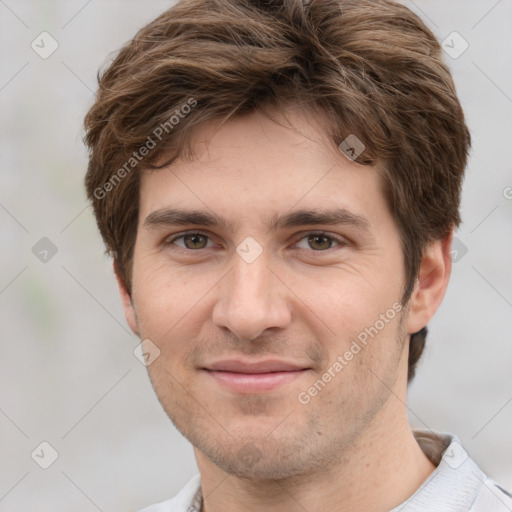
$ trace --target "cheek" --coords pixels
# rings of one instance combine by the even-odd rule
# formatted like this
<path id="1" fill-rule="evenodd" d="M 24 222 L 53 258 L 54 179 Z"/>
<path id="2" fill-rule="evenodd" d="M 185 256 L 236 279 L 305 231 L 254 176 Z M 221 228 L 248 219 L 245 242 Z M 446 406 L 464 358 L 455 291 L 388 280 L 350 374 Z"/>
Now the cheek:
<path id="1" fill-rule="evenodd" d="M 388 282 L 381 276 L 380 281 L 375 277 L 371 278 L 363 272 L 356 273 L 341 271 L 317 281 L 311 280 L 297 281 L 294 290 L 306 307 L 317 319 L 322 324 L 326 327 L 326 331 L 335 337 L 340 336 L 345 340 L 351 336 L 356 337 L 360 331 L 375 324 L 384 315 L 386 325 L 394 318 L 399 308 L 400 290 L 397 282 Z"/>
<path id="2" fill-rule="evenodd" d="M 342 409 L 348 407 L 347 403 L 360 404 L 366 403 L 368 396 L 375 396 L 377 407 L 383 391 L 381 379 L 387 382 L 387 386 L 392 387 L 402 347 L 400 339 L 399 324 L 402 313 L 398 286 L 388 287 L 383 283 L 375 283 L 355 277 L 351 279 L 344 279 L 325 287 L 309 298 L 322 322 L 328 325 L 329 330 L 323 328 L 316 333 L 328 354 L 324 372 L 331 372 L 324 379 L 333 380 L 320 402 L 336 402 Z"/>
<path id="3" fill-rule="evenodd" d="M 140 323 L 141 331 L 150 331 L 154 335 L 161 337 L 189 314 L 212 286 L 207 279 L 200 279 L 189 271 L 171 266 L 167 263 L 160 263 L 153 261 L 149 258 L 141 258 L 134 269 L 133 292 L 134 301 Z"/>

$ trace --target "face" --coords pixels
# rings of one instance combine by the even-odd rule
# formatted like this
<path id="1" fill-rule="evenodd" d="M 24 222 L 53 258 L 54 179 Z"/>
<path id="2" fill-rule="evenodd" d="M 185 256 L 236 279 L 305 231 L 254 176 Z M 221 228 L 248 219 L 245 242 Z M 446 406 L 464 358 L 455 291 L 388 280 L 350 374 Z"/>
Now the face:
<path id="1" fill-rule="evenodd" d="M 381 168 L 357 165 L 333 147 L 321 127 L 325 122 L 321 115 L 290 110 L 277 124 L 259 112 L 230 120 L 220 128 L 204 124 L 195 134 L 193 159 L 175 161 L 170 167 L 142 175 L 139 224 L 134 252 L 131 301 L 125 300 L 127 318 L 134 331 L 160 349 L 160 354 L 147 368 L 159 401 L 175 425 L 198 451 L 226 472 L 246 477 L 273 478 L 297 475 L 346 456 L 351 445 L 384 414 L 398 382 L 404 384 L 407 364 L 403 349 L 408 330 L 408 311 L 400 305 L 405 279 L 400 236 L 383 194 Z"/>

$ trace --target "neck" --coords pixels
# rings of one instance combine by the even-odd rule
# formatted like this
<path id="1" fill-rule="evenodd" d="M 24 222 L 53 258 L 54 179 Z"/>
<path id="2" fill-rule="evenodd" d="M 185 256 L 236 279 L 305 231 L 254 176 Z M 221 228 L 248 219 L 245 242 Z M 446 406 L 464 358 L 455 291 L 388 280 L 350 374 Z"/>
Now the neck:
<path id="1" fill-rule="evenodd" d="M 353 444 L 336 458 L 337 463 L 305 474 L 280 480 L 255 480 L 243 479 L 227 474 L 196 449 L 196 457 L 201 476 L 204 501 L 204 512 L 254 512 L 264 510 L 269 512 L 285 510 L 295 512 L 328 510 L 348 512 L 364 510 L 370 512 L 386 512 L 397 506 L 408 498 L 416 491 L 435 468 L 419 447 L 410 429 L 402 402 L 392 395 L 375 420 Z"/>

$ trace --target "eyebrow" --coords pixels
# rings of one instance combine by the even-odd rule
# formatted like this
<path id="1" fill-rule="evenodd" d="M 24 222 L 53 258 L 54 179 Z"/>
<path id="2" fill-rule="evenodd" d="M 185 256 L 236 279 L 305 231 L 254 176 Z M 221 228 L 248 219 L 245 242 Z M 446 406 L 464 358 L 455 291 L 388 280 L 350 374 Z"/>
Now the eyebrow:
<path id="1" fill-rule="evenodd" d="M 331 209 L 313 210 L 303 209 L 280 215 L 275 213 L 270 216 L 266 224 L 269 231 L 307 225 L 348 225 L 370 232 L 370 223 L 367 218 L 344 208 Z M 191 210 L 164 208 L 151 212 L 144 220 L 143 227 L 147 229 L 189 225 L 191 224 L 218 228 L 233 232 L 238 223 L 233 223 L 211 212 L 204 210 Z"/>

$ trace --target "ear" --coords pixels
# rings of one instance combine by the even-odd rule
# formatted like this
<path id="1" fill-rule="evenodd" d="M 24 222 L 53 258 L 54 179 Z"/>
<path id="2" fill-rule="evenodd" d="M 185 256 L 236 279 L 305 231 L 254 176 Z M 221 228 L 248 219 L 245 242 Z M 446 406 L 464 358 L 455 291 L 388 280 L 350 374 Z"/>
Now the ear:
<path id="1" fill-rule="evenodd" d="M 448 284 L 451 272 L 452 265 L 451 254 L 451 246 L 453 235 L 453 231 L 451 231 L 444 239 L 434 241 L 425 248 L 421 262 L 417 280 L 409 302 L 409 311 L 407 323 L 407 332 L 410 334 L 417 332 L 426 326 L 440 305 L 444 297 Z"/>
<path id="2" fill-rule="evenodd" d="M 134 309 L 131 296 L 127 289 L 123 280 L 120 274 L 118 266 L 116 261 L 114 260 L 113 266 L 123 306 L 126 321 L 131 329 L 136 335 L 140 337 L 140 335 L 137 323 L 135 309 Z"/>

